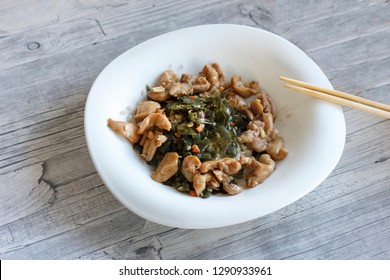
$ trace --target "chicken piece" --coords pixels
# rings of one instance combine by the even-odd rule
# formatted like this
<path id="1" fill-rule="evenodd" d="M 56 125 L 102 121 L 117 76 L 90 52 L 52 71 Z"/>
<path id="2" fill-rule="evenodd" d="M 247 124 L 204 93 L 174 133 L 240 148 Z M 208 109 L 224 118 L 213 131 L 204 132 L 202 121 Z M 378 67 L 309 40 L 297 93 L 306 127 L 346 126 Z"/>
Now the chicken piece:
<path id="1" fill-rule="evenodd" d="M 170 152 L 166 153 L 154 172 L 152 174 L 152 179 L 158 182 L 164 182 L 168 180 L 170 178 L 178 171 L 179 155 L 175 152 Z"/>
<path id="2" fill-rule="evenodd" d="M 245 85 L 255 93 L 257 93 L 255 94 L 261 93 L 261 89 L 258 81 L 249 81 L 249 82 L 245 84 Z"/>
<path id="3" fill-rule="evenodd" d="M 260 133 L 261 135 L 261 130 L 264 130 L 265 124 L 260 120 L 256 120 L 249 122 L 247 126 L 247 130 L 248 129 L 254 130 Z M 264 137 L 266 136 L 265 132 L 263 133 Z"/>
<path id="4" fill-rule="evenodd" d="M 194 75 L 186 74 L 182 74 L 181 81 L 183 83 L 191 84 L 193 89 L 193 92 L 197 93 L 201 93 L 206 92 L 210 88 L 210 84 L 205 77 L 202 76 L 198 77 Z"/>
<path id="5" fill-rule="evenodd" d="M 229 194 L 234 195 L 239 193 L 243 191 L 243 187 L 242 187 L 230 182 L 234 179 L 232 177 L 220 170 L 216 169 L 211 171 L 213 172 L 215 178 L 218 182 L 222 184 L 223 189 Z"/>
<path id="6" fill-rule="evenodd" d="M 212 170 L 217 169 L 218 169 L 222 171 L 227 174 L 235 174 L 241 170 L 241 165 L 239 160 L 232 158 L 221 158 L 223 159 L 213 160 L 207 161 L 202 163 L 200 169 L 198 170 L 202 173 L 205 173 Z"/>
<path id="7" fill-rule="evenodd" d="M 217 63 L 213 63 L 212 65 L 211 63 L 212 69 L 213 67 L 216 71 L 218 75 L 219 84 L 222 86 L 226 87 L 225 82 L 225 77 L 221 67 Z"/>
<path id="8" fill-rule="evenodd" d="M 266 151 L 271 157 L 274 160 L 281 160 L 285 158 L 288 154 L 288 150 L 283 147 L 284 145 L 284 140 L 281 136 L 277 136 L 276 139 L 268 143 Z"/>
<path id="9" fill-rule="evenodd" d="M 248 130 L 243 133 L 239 138 L 238 136 L 238 141 L 245 144 L 248 148 L 256 152 L 261 152 L 266 150 L 267 144 L 266 134 L 264 130 L 264 128 L 265 124 L 262 122 L 258 120 L 254 121 L 252 121 L 248 123 L 247 128 Z"/>
<path id="10" fill-rule="evenodd" d="M 206 184 L 211 188 L 217 190 L 218 190 L 220 186 L 220 182 L 218 182 L 218 181 L 213 174 L 214 173 L 208 172 L 202 175 L 205 176 L 206 180 Z"/>
<path id="11" fill-rule="evenodd" d="M 147 93 L 148 97 L 155 101 L 159 102 L 163 102 L 169 99 L 170 97 L 168 90 L 163 87 L 154 87 L 152 91 L 148 91 Z"/>
<path id="12" fill-rule="evenodd" d="M 209 90 L 210 86 L 210 84 L 205 77 L 197 77 L 193 83 L 192 84 L 194 93 L 195 92 L 200 93 L 207 92 Z"/>
<path id="13" fill-rule="evenodd" d="M 248 109 L 246 105 L 245 106 L 241 106 L 237 107 L 237 110 L 242 113 L 244 114 L 247 119 L 247 120 L 251 121 L 254 120 L 254 116 L 252 111 L 249 109 Z"/>
<path id="14" fill-rule="evenodd" d="M 141 101 L 138 105 L 136 111 L 136 113 L 134 117 L 137 122 L 141 121 L 149 115 L 150 115 L 153 113 L 154 113 L 161 108 L 161 106 L 158 102 L 150 101 Z"/>
<path id="15" fill-rule="evenodd" d="M 155 132 L 149 131 L 146 135 L 146 139 L 141 139 L 141 144 L 143 141 L 143 150 L 141 154 L 141 156 L 145 158 L 146 162 L 152 160 L 157 150 L 157 148 L 167 141 L 167 137 L 160 132 Z"/>
<path id="16" fill-rule="evenodd" d="M 201 162 L 198 157 L 192 155 L 188 155 L 190 156 L 185 157 L 182 163 L 181 170 L 182 173 L 185 178 L 190 182 L 194 181 L 193 180 L 193 177 L 196 172 L 200 167 L 201 166 Z"/>
<path id="17" fill-rule="evenodd" d="M 115 121 L 110 118 L 108 120 L 108 127 L 110 127 L 113 131 L 122 136 L 132 143 L 136 143 L 140 141 L 140 136 L 138 133 L 139 128 L 136 124 L 120 121 Z"/>
<path id="18" fill-rule="evenodd" d="M 271 141 L 275 139 L 279 134 L 278 130 L 274 127 L 274 119 L 272 114 L 270 113 L 265 113 L 263 114 L 264 130 L 265 132 L 268 137 L 268 140 Z"/>
<path id="19" fill-rule="evenodd" d="M 255 99 L 253 100 L 252 100 L 249 106 L 249 109 L 253 112 L 254 116 L 258 119 L 262 116 L 263 112 L 263 105 L 262 105 L 260 100 L 259 99 Z"/>
<path id="20" fill-rule="evenodd" d="M 245 178 L 246 182 L 246 187 L 252 188 L 261 183 L 274 171 L 275 167 L 275 163 L 272 159 L 270 155 L 266 154 L 262 154 L 258 161 L 253 157 L 242 157 L 241 162 L 246 168 L 252 170 L 250 173 L 246 174 Z"/>
<path id="21" fill-rule="evenodd" d="M 193 186 L 197 195 L 198 196 L 202 195 L 201 194 L 206 188 L 208 186 L 213 189 L 218 190 L 220 186 L 220 184 L 217 180 L 213 175 L 213 174 L 209 172 L 204 174 L 202 174 L 198 171 L 196 170 L 193 177 Z"/>
<path id="22" fill-rule="evenodd" d="M 267 135 L 264 129 L 265 125 L 262 121 L 258 120 L 253 120 L 248 123 L 247 128 L 249 130 L 253 130 L 257 132 L 259 137 L 264 139 L 268 136 Z"/>
<path id="23" fill-rule="evenodd" d="M 169 94 L 169 90 L 172 86 L 173 84 L 178 82 L 178 77 L 176 73 L 172 70 L 165 70 L 160 77 L 159 84 L 160 86 L 152 88 L 152 91 L 148 91 L 147 94 L 152 100 L 159 102 L 163 102 L 169 99 L 171 95 Z"/>
<path id="24" fill-rule="evenodd" d="M 171 129 L 171 123 L 168 119 L 165 114 L 159 113 L 153 113 L 145 118 L 139 125 L 138 134 L 142 134 L 149 130 L 155 126 L 161 129 L 164 129 L 168 131 Z"/>
<path id="25" fill-rule="evenodd" d="M 180 82 L 185 83 L 193 84 L 198 77 L 194 75 L 190 74 L 183 73 L 181 77 Z"/>
<path id="26" fill-rule="evenodd" d="M 231 92 L 231 95 L 229 91 L 229 96 L 228 94 L 227 98 L 229 101 L 229 105 L 235 107 L 239 108 L 240 107 L 247 107 L 247 105 L 244 99 L 239 95 L 235 93 Z"/>
<path id="27" fill-rule="evenodd" d="M 221 183 L 229 176 L 221 170 L 217 169 L 214 169 L 212 170 L 211 171 L 218 182 Z"/>
<path id="28" fill-rule="evenodd" d="M 219 77 L 218 73 L 213 67 L 206 63 L 200 73 L 200 75 L 206 77 L 207 80 L 210 84 L 210 90 L 214 90 L 218 88 L 220 85 L 219 81 Z"/>
<path id="29" fill-rule="evenodd" d="M 159 84 L 162 87 L 168 90 L 171 87 L 173 83 L 178 82 L 178 77 L 176 73 L 172 70 L 165 70 L 160 77 Z"/>
<path id="30" fill-rule="evenodd" d="M 141 140 L 139 144 L 142 146 L 144 146 L 146 141 L 146 140 L 151 139 L 152 139 L 153 135 L 154 135 L 152 131 L 151 131 L 144 133 L 141 138 Z"/>
<path id="31" fill-rule="evenodd" d="M 169 95 L 176 97 L 178 97 L 192 94 L 193 93 L 193 89 L 192 84 L 176 82 L 172 84 L 168 91 Z"/>
<path id="32" fill-rule="evenodd" d="M 258 132 L 253 130 L 246 130 L 239 138 L 238 136 L 238 141 L 245 144 L 248 148 L 256 152 L 261 152 L 266 150 L 267 146 L 267 140 L 263 138 L 260 137 Z"/>
<path id="33" fill-rule="evenodd" d="M 202 174 L 197 171 L 196 171 L 193 177 L 193 186 L 195 191 L 198 197 L 199 196 L 200 196 L 202 192 L 206 189 L 206 177 L 202 175 Z"/>
<path id="34" fill-rule="evenodd" d="M 241 193 L 243 191 L 243 187 L 233 183 L 225 183 L 227 184 L 223 184 L 223 188 L 227 193 L 231 195 L 235 195 Z"/>
<path id="35" fill-rule="evenodd" d="M 229 94 L 227 98 L 228 98 L 230 107 L 231 106 L 236 107 L 239 112 L 245 115 L 246 119 L 251 121 L 252 120 L 254 119 L 254 115 L 252 111 L 248 108 L 247 104 L 244 99 L 244 98 L 240 96 L 240 95 L 233 92 L 231 93 L 233 94 Z"/>
<path id="36" fill-rule="evenodd" d="M 233 179 L 233 177 L 228 175 L 228 174 L 223 171 L 218 169 L 215 169 L 211 171 L 214 175 L 215 179 L 220 183 L 225 184 L 230 183 Z"/>
<path id="37" fill-rule="evenodd" d="M 236 93 L 245 98 L 255 95 L 260 93 L 260 87 L 257 81 L 252 81 L 246 84 L 245 84 L 241 81 L 241 77 L 237 75 L 233 75 L 231 78 L 231 86 Z"/>
<path id="38" fill-rule="evenodd" d="M 256 98 L 260 100 L 262 105 L 263 105 L 263 112 L 266 113 L 271 113 L 273 117 L 274 121 L 276 119 L 277 113 L 276 107 L 273 102 L 271 98 L 268 94 L 264 92 L 260 92 L 257 96 L 256 94 Z"/>

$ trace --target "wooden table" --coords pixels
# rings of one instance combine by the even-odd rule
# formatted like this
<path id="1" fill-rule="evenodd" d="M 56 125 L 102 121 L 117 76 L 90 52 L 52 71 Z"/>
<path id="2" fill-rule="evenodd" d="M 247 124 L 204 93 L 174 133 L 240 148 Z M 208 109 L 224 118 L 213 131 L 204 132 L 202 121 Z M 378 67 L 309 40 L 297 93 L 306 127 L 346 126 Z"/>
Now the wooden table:
<path id="1" fill-rule="evenodd" d="M 128 49 L 154 36 L 183 27 L 214 23 L 231 23 L 252 26 L 271 31 L 289 40 L 305 51 L 321 67 L 336 89 L 381 102 L 390 103 L 390 2 L 385 0 L 357 1 L 286 1 L 190 1 L 60 0 L 56 1 L 34 0 L 0 0 L 0 259 L 390 259 L 390 121 L 353 109 L 344 108 L 347 130 L 345 150 L 337 167 L 323 183 L 302 199 L 270 215 L 239 225 L 207 230 L 194 230 L 171 228 L 147 221 L 130 212 L 113 197 L 99 177 L 90 159 L 85 142 L 83 120 L 84 106 L 90 87 L 101 70 L 114 58 Z"/>

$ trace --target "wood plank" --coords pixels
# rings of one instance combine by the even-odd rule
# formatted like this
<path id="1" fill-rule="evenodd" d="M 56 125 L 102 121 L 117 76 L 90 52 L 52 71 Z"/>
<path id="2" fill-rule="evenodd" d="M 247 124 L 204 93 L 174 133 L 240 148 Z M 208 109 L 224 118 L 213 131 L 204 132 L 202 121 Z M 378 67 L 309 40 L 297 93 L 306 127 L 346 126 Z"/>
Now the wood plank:
<path id="1" fill-rule="evenodd" d="M 0 227 L 0 232 L 8 233 L 13 237 L 6 244 L 2 244 L 0 252 L 0 256 L 7 258 L 7 254 L 13 254 L 19 252 L 18 254 L 26 254 L 27 257 L 30 246 L 59 235 L 67 236 L 67 232 L 81 228 L 98 220 L 104 219 L 108 216 L 119 212 L 123 213 L 124 207 L 112 196 L 96 174 L 80 178 L 74 177 L 71 182 L 65 182 L 62 184 L 54 177 L 50 182 L 46 177 L 46 170 L 42 169 L 40 174 L 37 174 L 29 179 L 43 183 L 46 188 L 50 189 L 51 195 L 49 203 L 46 207 L 34 207 L 34 205 L 28 205 L 28 209 L 18 215 L 17 220 L 12 216 L 7 218 Z M 24 201 L 22 194 L 18 197 L 13 199 L 14 204 L 8 206 L 8 211 L 17 211 Z M 126 210 L 128 219 L 134 219 L 142 223 L 142 219 Z M 38 187 L 30 184 L 26 186 L 26 191 L 32 191 Z M 18 182 L 12 181 L 8 182 L 14 184 Z M 74 190 L 78 188 L 77 192 L 70 192 Z M 20 172 L 27 172 L 25 169 Z"/>
<path id="2" fill-rule="evenodd" d="M 84 130 L 82 123 L 82 116 L 74 119 L 68 119 L 64 121 L 62 119 L 52 121 L 56 123 L 52 129 L 47 127 L 51 124 L 41 125 L 34 125 L 23 130 L 31 130 L 31 132 L 21 132 L 18 129 L 18 133 L 23 133 L 23 135 L 19 137 L 20 141 L 11 145 L 6 144 L 13 141 L 4 141 L 7 146 L 4 146 L 1 150 L 0 163 L 3 168 L 1 171 L 3 173 L 10 169 L 12 165 L 24 166 L 40 162 L 61 153 L 65 153 L 76 148 L 85 147 Z"/>
<path id="3" fill-rule="evenodd" d="M 162 260 L 161 251 L 163 247 L 157 235 L 153 235 L 155 236 L 145 237 L 139 241 L 133 241 L 133 239 L 127 239 L 118 243 L 92 253 L 81 256 L 81 259 L 88 260 L 114 260 L 118 259 L 143 260 Z"/>
<path id="4" fill-rule="evenodd" d="M 142 228 L 144 221 L 135 215 L 129 215 L 128 210 L 123 210 L 116 213 L 106 215 L 100 218 L 98 223 L 92 221 L 84 226 L 67 231 L 66 234 L 59 234 L 34 243 L 30 245 L 26 248 L 10 250 L 0 255 L 2 259 L 76 259 L 87 252 L 93 251 L 106 246 L 114 241 L 123 240 L 130 236 L 137 235 Z"/>
<path id="5" fill-rule="evenodd" d="M 336 71 L 328 71 L 327 75 L 333 85 L 343 91 L 360 96 L 389 104 L 389 95 L 379 88 L 383 87 L 388 87 L 390 80 L 389 76 L 390 70 L 387 66 L 390 62 L 390 57 L 385 58 L 372 61 L 368 61 Z M 349 81 L 348 85 L 345 81 Z"/>
<path id="6" fill-rule="evenodd" d="M 0 226 L 14 221 L 33 213 L 38 210 L 49 206 L 54 196 L 54 191 L 44 182 L 39 177 L 42 173 L 42 167 L 39 165 L 35 165 L 11 172 L 0 176 L 0 191 L 2 195 L 0 197 L 0 211 L 2 214 L 0 217 Z M 18 190 L 16 193 L 13 187 L 18 186 Z"/>
<path id="7" fill-rule="evenodd" d="M 315 50 L 309 50 L 310 55 L 315 58 L 317 57 L 321 58 L 321 68 L 327 72 L 332 72 L 346 69 L 347 68 L 352 68 L 362 63 L 373 62 L 388 58 L 390 55 L 388 51 L 382 46 L 390 45 L 390 31 L 387 29 L 379 29 L 367 34 L 362 34 L 358 37 L 347 41 Z M 359 45 L 359 48 L 355 47 Z"/>
<path id="8" fill-rule="evenodd" d="M 54 2 L 50 2 L 43 0 L 31 0 L 28 5 L 23 4 L 23 3 L 10 0 L 2 1 L 2 5 L 0 7 L 0 35 L 6 36 L 26 31 L 35 28 L 49 25 L 65 21 L 71 21 L 83 18 L 91 18 L 95 14 L 99 13 L 101 10 L 114 8 L 122 5 L 126 5 L 128 1 L 120 0 L 95 0 L 97 1 L 79 0 L 70 1 L 64 0 L 59 0 Z"/>
<path id="9" fill-rule="evenodd" d="M 95 51 L 96 47 L 90 44 L 90 54 L 85 54 L 86 49 L 78 49 L 74 51 L 61 53 L 42 60 L 32 61 L 0 72 L 0 80 L 8 82 L 0 84 L 0 112 L 1 110 L 0 123 L 1 130 L 0 137 L 0 173 L 4 173 L 14 169 L 41 162 L 51 157 L 78 147 L 85 146 L 83 127 L 83 112 L 87 95 L 95 78 L 108 62 L 127 48 L 128 44 L 127 39 L 120 41 L 116 41 L 114 49 L 111 42 Z M 21 98 L 26 92 L 28 92 L 28 98 Z M 95 59 L 94 54 L 101 56 L 99 60 Z M 37 72 L 33 69 L 42 69 Z"/>
<path id="10" fill-rule="evenodd" d="M 314 256 L 319 257 L 326 252 L 332 257 L 330 250 L 327 246 L 334 248 L 340 248 L 349 242 L 359 239 L 358 233 L 364 230 L 375 232 L 379 227 L 386 231 L 390 220 L 386 214 L 388 207 L 389 191 L 378 194 L 373 199 L 371 204 L 361 203 L 367 198 L 365 191 L 356 192 L 352 196 L 343 196 L 340 200 L 335 200 L 310 210 L 285 218 L 281 221 L 276 220 L 270 223 L 263 223 L 262 218 L 248 224 L 244 224 L 239 227 L 230 227 L 218 230 L 207 230 L 199 231 L 181 230 L 169 232 L 158 237 L 163 245 L 161 252 L 165 259 L 175 259 L 179 257 L 201 259 L 212 259 L 216 258 L 229 259 L 262 259 L 299 258 L 308 258 L 310 251 Z M 199 237 L 203 240 L 201 244 L 195 245 Z M 377 241 L 367 239 L 368 243 L 373 244 Z M 183 251 L 187 247 L 195 251 Z M 380 217 L 378 211 L 386 216 Z M 341 227 L 346 233 L 340 232 Z M 382 185 L 375 186 L 380 189 Z M 372 226 L 364 226 L 368 224 Z"/>
<path id="11" fill-rule="evenodd" d="M 94 44 L 103 38 L 105 35 L 98 21 L 91 19 L 82 19 L 60 24 L 55 24 L 34 29 L 19 33 L 12 36 L 7 36 L 0 41 L 0 58 L 2 62 L 0 65 L 0 70 L 5 69 L 40 59 L 66 51 L 71 51 L 71 50 Z"/>

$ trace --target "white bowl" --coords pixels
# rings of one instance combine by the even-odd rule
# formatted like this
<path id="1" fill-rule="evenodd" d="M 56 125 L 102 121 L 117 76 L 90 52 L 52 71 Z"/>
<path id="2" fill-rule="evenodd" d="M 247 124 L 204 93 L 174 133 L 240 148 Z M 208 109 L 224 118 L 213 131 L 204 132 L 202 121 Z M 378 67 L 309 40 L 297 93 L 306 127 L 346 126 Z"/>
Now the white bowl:
<path id="1" fill-rule="evenodd" d="M 274 34 L 253 27 L 225 24 L 192 27 L 179 30 L 156 37 L 140 44 L 125 52 L 109 64 L 100 74 L 91 88 L 85 108 L 85 130 L 88 148 L 95 167 L 105 184 L 118 200 L 134 213 L 148 220 L 171 227 L 190 228 L 210 228 L 231 225 L 251 220 L 270 213 L 288 205 L 302 197 L 319 185 L 331 173 L 341 156 L 345 141 L 345 121 L 341 107 L 284 88 L 284 83 L 279 80 L 280 75 L 298 79 L 324 87 L 332 88 L 331 84 L 317 65 L 302 51 L 286 40 Z M 279 110 L 276 126 L 285 139 L 286 147 L 290 152 L 287 158 L 277 163 L 276 169 L 264 183 L 254 188 L 245 190 L 241 194 L 234 196 L 217 195 L 204 199 L 188 196 L 177 191 L 173 188 L 156 182 L 151 179 L 151 170 L 127 141 L 114 134 L 107 126 L 107 119 L 126 120 L 127 115 L 122 112 L 130 105 L 130 111 L 134 110 L 138 102 L 146 98 L 145 87 L 156 83 L 162 71 L 172 69 L 178 73 L 198 73 L 205 63 L 219 62 L 227 78 L 234 74 L 240 74 L 244 80 L 258 80 L 263 88 L 270 94 Z"/>

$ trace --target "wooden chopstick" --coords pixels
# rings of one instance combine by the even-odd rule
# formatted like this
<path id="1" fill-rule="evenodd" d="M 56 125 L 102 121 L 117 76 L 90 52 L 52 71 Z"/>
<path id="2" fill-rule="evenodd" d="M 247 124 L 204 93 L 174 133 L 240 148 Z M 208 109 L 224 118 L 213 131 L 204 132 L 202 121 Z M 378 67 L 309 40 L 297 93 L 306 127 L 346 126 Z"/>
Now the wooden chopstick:
<path id="1" fill-rule="evenodd" d="M 280 75 L 280 79 L 289 83 L 294 84 L 292 85 L 286 84 L 285 87 L 302 92 L 309 95 L 334 103 L 341 105 L 350 107 L 362 110 L 366 112 L 370 113 L 387 118 L 390 118 L 390 106 L 386 104 L 377 102 L 367 99 L 355 96 L 344 92 L 333 90 L 328 89 L 316 86 L 308 83 L 285 77 L 281 76 Z"/>

